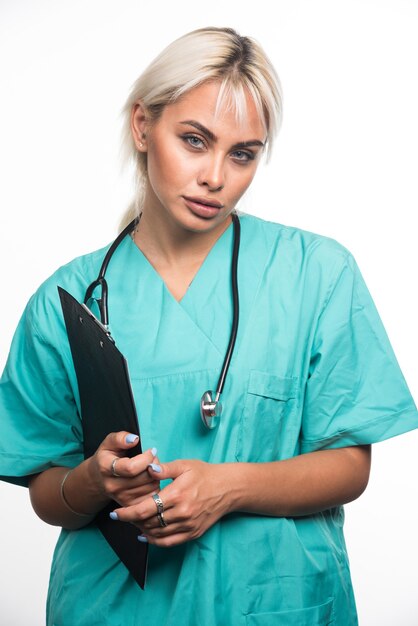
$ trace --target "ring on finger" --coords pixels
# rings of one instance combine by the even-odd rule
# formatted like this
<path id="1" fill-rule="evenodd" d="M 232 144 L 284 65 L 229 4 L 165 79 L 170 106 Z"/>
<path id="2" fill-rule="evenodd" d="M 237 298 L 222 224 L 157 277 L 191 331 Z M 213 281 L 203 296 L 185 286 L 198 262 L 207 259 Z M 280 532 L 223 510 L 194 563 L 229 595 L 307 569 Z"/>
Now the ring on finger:
<path id="1" fill-rule="evenodd" d="M 157 516 L 160 526 L 161 527 L 165 527 L 167 526 L 167 522 L 165 520 L 164 516 L 164 512 L 162 511 L 158 513 L 157 512 Z"/>
<path id="2" fill-rule="evenodd" d="M 163 513 L 164 511 L 164 505 L 159 494 L 157 493 L 155 494 L 153 494 L 152 497 L 156 505 L 157 509 L 157 515 L 159 515 Z"/>
<path id="3" fill-rule="evenodd" d="M 121 475 L 117 473 L 116 468 L 116 464 L 119 459 L 119 457 L 115 457 L 112 462 L 111 467 L 111 472 L 114 477 L 120 477 Z"/>

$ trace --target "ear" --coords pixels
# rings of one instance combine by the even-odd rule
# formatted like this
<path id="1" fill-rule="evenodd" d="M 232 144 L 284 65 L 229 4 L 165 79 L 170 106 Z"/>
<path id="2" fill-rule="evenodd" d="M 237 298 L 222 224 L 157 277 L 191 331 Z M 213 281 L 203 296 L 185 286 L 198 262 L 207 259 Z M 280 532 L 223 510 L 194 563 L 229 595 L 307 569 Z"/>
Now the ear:
<path id="1" fill-rule="evenodd" d="M 146 114 L 145 109 L 141 102 L 138 102 L 133 105 L 131 113 L 131 129 L 133 138 L 137 149 L 141 152 L 147 152 L 146 131 L 148 123 Z"/>

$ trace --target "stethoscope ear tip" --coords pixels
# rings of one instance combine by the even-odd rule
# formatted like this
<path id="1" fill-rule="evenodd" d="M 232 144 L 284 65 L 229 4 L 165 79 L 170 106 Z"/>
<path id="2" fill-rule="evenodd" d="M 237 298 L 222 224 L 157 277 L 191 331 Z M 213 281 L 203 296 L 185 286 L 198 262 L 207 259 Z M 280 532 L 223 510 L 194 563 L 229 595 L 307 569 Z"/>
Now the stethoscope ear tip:
<path id="1" fill-rule="evenodd" d="M 202 420 L 205 426 L 209 429 L 214 429 L 218 425 L 220 416 L 222 412 L 222 405 L 220 401 L 213 400 L 213 395 L 212 391 L 206 391 L 202 396 L 200 406 L 200 411 Z"/>

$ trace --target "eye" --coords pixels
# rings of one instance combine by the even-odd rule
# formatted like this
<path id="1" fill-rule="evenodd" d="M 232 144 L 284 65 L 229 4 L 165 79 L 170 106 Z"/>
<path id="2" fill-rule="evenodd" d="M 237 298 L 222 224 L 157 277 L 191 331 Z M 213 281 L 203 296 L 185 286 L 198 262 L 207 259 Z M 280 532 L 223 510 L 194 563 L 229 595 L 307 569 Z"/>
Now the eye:
<path id="1" fill-rule="evenodd" d="M 251 161 L 255 159 L 255 155 L 253 152 L 241 150 L 236 150 L 236 151 L 232 153 L 233 158 L 238 161 L 243 162 L 247 162 Z"/>
<path id="2" fill-rule="evenodd" d="M 190 135 L 183 135 L 182 138 L 185 142 L 194 148 L 200 148 L 204 146 L 204 142 L 196 135 L 188 134 Z"/>

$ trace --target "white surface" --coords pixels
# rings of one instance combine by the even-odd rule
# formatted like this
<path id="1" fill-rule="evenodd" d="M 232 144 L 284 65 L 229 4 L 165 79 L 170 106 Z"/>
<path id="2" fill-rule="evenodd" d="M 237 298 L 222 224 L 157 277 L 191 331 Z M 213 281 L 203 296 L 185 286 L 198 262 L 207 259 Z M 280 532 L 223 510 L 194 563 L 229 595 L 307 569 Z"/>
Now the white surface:
<path id="1" fill-rule="evenodd" d="M 355 255 L 380 313 L 414 397 L 418 398 L 416 355 L 418 344 L 416 275 L 418 260 L 416 237 L 418 126 L 417 113 L 418 3 L 411 0 L 316 0 L 286 0 L 226 3 L 214 0 L 208 5 L 185 0 L 157 5 L 130 0 L 108 1 L 1 0 L 0 7 L 0 55 L 2 86 L 0 125 L 0 268 L 1 300 L 0 365 L 4 364 L 12 334 L 27 298 L 58 265 L 110 241 L 130 194 L 130 177 L 120 175 L 118 162 L 119 112 L 133 80 L 162 47 L 188 30 L 208 25 L 230 25 L 260 41 L 276 65 L 283 84 L 285 99 L 284 123 L 271 164 L 258 175 L 242 209 L 260 216 L 327 235 L 341 241 Z M 346 532 L 361 626 L 416 626 L 418 622 L 418 575 L 415 565 L 418 557 L 417 456 L 417 432 L 375 446 L 371 484 L 360 500 L 346 507 Z M 41 523 L 32 512 L 25 490 L 1 484 L 2 514 L 0 541 L 2 581 L 0 588 L 0 623 L 9 626 L 42 626 L 50 562 L 57 531 Z"/>

